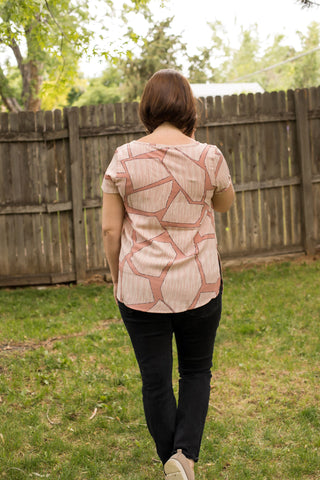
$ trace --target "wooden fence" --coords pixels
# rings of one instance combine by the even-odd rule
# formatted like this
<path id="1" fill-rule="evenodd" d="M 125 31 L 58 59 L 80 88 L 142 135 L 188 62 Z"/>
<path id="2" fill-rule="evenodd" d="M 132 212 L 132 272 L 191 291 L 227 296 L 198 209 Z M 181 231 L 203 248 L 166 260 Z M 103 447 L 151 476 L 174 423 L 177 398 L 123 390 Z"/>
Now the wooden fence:
<path id="1" fill-rule="evenodd" d="M 103 174 L 117 146 L 141 136 L 144 132 L 138 118 L 138 104 L 104 105 L 34 113 L 0 114 L 0 286 L 58 283 L 83 280 L 96 273 L 107 273 L 107 267 L 103 251 L 101 228 L 101 185 Z M 231 170 L 236 192 L 235 204 L 227 214 L 216 214 L 217 233 L 222 258 L 301 252 L 314 252 L 320 245 L 320 87 L 293 91 L 221 97 L 202 99 L 203 106 L 196 137 L 201 142 L 214 143 L 223 151 Z"/>

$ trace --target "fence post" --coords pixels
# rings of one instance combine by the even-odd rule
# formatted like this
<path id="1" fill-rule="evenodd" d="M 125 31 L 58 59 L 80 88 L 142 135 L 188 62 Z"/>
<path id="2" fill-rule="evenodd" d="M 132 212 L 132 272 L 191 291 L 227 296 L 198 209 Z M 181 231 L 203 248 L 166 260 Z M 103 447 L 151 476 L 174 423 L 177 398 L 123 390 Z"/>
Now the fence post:
<path id="1" fill-rule="evenodd" d="M 299 163 L 300 161 L 301 183 L 302 217 L 302 233 L 304 246 L 306 253 L 311 254 L 315 253 L 314 226 L 313 195 L 312 188 L 312 167 L 310 149 L 309 120 L 308 119 L 308 89 L 303 89 L 294 91 L 296 118 L 297 136 Z"/>
<path id="2" fill-rule="evenodd" d="M 75 259 L 76 281 L 80 282 L 86 278 L 86 250 L 85 227 L 83 205 L 83 181 L 82 162 L 80 146 L 79 129 L 79 109 L 75 107 L 69 109 L 65 109 L 65 113 L 67 117 L 69 136 L 70 169 L 71 175 L 72 206 L 73 218 L 74 250 Z"/>

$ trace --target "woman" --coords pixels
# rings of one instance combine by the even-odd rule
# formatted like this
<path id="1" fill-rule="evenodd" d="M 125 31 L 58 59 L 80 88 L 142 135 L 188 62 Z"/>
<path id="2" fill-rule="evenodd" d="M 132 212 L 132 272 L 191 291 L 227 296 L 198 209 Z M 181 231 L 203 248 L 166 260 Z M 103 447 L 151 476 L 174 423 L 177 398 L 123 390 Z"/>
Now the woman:
<path id="1" fill-rule="evenodd" d="M 179 72 L 169 69 L 157 71 L 147 83 L 141 99 L 139 113 L 148 135 L 119 147 L 106 171 L 102 186 L 103 192 L 103 230 L 104 246 L 113 281 L 115 298 L 118 303 L 122 318 L 130 336 L 142 377 L 143 402 L 148 428 L 154 440 L 167 479 L 194 480 L 194 463 L 198 461 L 201 440 L 209 402 L 212 357 L 216 332 L 220 320 L 222 285 L 214 222 L 214 211 L 223 212 L 228 210 L 233 202 L 234 192 L 228 167 L 222 154 L 217 147 L 197 142 L 194 138 L 196 119 L 196 105 L 189 82 Z M 178 405 L 172 389 L 172 339 L 174 334 L 177 347 L 180 379 Z"/>

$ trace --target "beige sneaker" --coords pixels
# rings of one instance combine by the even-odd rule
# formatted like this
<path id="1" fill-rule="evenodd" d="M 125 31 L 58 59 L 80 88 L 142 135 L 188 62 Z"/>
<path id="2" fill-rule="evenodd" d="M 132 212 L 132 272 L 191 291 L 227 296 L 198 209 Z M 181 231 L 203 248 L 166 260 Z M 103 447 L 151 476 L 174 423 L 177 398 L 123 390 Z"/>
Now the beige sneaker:
<path id="1" fill-rule="evenodd" d="M 167 480 L 195 480 L 194 473 L 190 465 L 188 460 L 183 453 L 181 449 L 179 449 L 176 454 L 170 457 L 170 459 L 165 463 L 164 468 L 165 475 Z"/>

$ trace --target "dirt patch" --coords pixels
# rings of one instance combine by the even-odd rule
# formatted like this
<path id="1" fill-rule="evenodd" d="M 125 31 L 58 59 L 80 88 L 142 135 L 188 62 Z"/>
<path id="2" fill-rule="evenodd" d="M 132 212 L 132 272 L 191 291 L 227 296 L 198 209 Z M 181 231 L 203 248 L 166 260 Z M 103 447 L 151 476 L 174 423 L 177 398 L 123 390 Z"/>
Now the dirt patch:
<path id="1" fill-rule="evenodd" d="M 106 275 L 96 274 L 91 276 L 81 283 L 85 285 L 89 285 L 93 284 L 97 285 L 110 284 L 111 286 L 112 282 L 111 275 L 107 273 Z"/>
<path id="2" fill-rule="evenodd" d="M 262 266 L 277 263 L 289 262 L 300 265 L 305 264 L 309 265 L 320 261 L 320 251 L 312 255 L 308 255 L 300 252 L 298 253 L 287 254 L 272 256 L 250 257 L 231 259 L 222 260 L 222 265 L 224 269 L 228 269 L 238 271 L 249 269 L 256 266 Z"/>
<path id="3" fill-rule="evenodd" d="M 104 321 L 101 325 L 92 330 L 72 333 L 73 334 L 62 335 L 49 338 L 43 341 L 35 341 L 31 340 L 26 342 L 11 342 L 4 344 L 0 344 L 0 353 L 7 353 L 22 352 L 30 350 L 35 350 L 42 347 L 49 349 L 53 348 L 54 344 L 59 341 L 67 340 L 73 338 L 83 337 L 109 328 L 110 324 L 121 323 L 121 320 L 117 319 L 109 319 Z"/>

